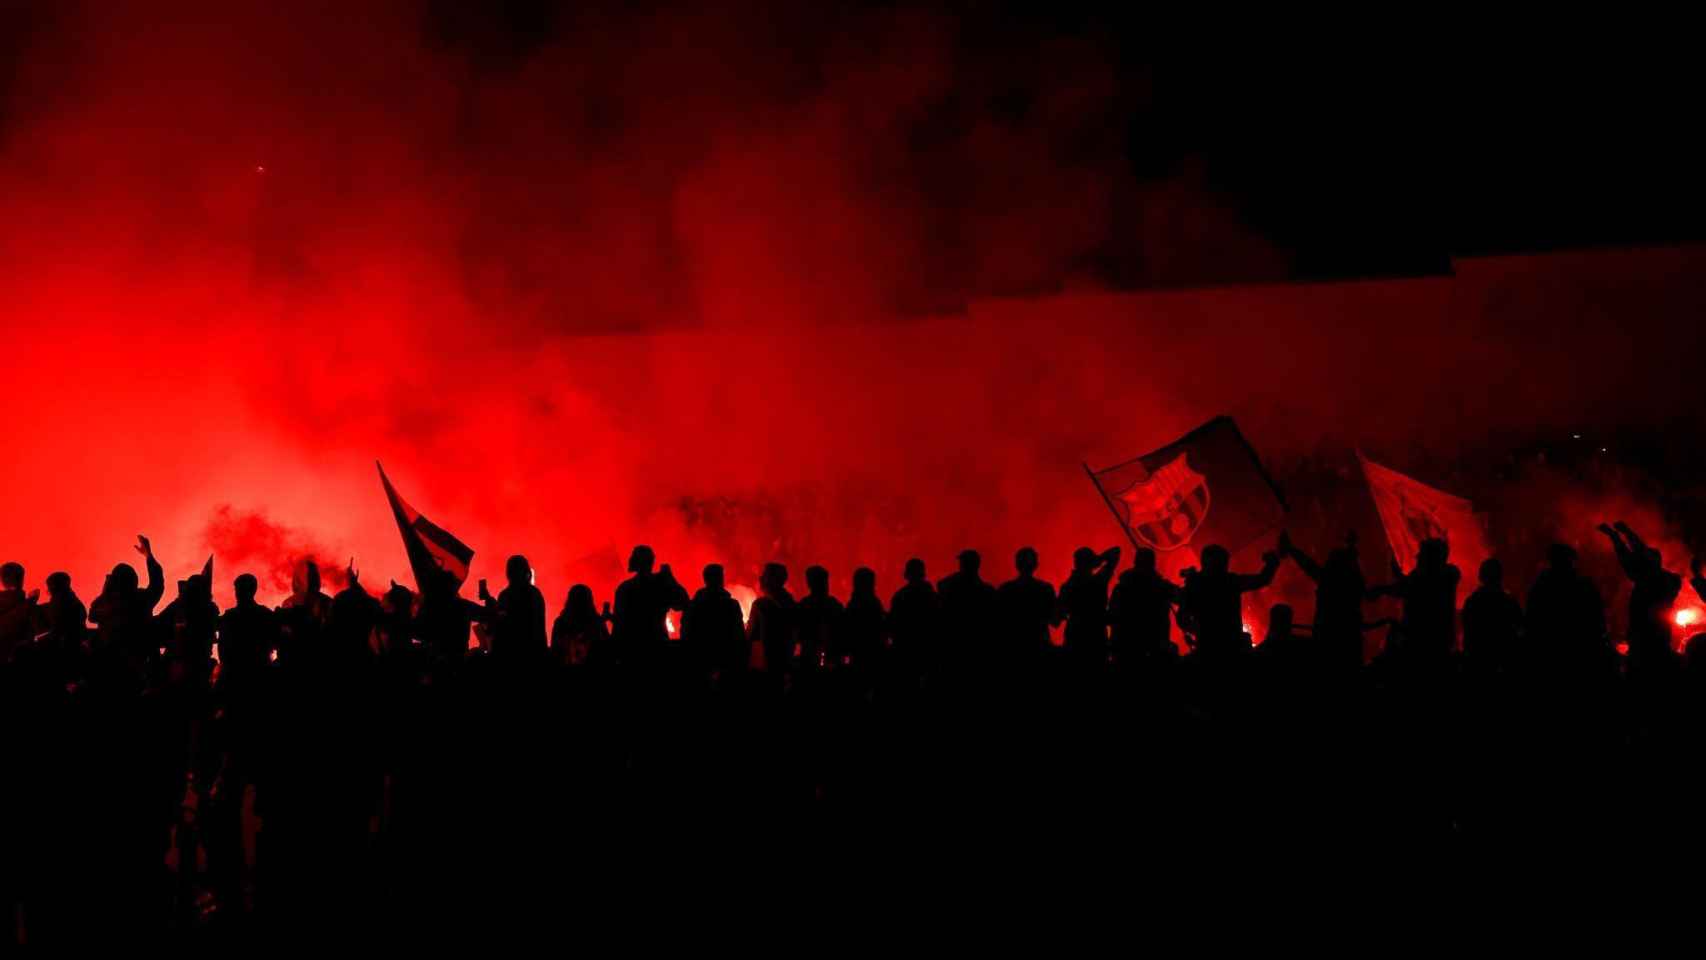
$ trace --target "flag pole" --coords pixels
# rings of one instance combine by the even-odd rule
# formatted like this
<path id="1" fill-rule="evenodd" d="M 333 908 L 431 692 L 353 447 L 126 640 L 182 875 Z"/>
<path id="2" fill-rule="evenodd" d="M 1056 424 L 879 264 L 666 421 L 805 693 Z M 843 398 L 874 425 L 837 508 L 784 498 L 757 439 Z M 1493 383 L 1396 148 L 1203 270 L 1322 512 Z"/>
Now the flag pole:
<path id="1" fill-rule="evenodd" d="M 1128 538 L 1135 551 L 1144 549 L 1124 519 L 1119 513 L 1112 500 L 1100 483 L 1095 472 L 1091 470 L 1086 462 L 1080 462 L 1087 476 L 1098 491 L 1106 505 Z"/>

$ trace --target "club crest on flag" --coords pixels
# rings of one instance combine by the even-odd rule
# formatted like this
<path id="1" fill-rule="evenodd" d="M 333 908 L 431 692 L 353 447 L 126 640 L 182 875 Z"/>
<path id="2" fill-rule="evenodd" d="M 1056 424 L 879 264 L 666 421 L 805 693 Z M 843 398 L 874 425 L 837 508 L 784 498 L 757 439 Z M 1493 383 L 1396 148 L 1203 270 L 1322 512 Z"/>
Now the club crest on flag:
<path id="1" fill-rule="evenodd" d="M 1158 551 L 1170 551 L 1185 546 L 1206 519 L 1210 504 L 1210 493 L 1206 477 L 1191 468 L 1182 452 L 1177 458 L 1113 494 L 1128 511 L 1127 525 L 1145 542 Z"/>

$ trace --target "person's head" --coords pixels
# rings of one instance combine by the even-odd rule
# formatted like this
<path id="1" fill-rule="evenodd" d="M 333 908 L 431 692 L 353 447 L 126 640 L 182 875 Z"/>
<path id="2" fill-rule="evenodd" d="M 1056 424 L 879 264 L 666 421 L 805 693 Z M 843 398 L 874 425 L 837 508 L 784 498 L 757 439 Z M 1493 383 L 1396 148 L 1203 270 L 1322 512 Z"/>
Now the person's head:
<path id="1" fill-rule="evenodd" d="M 978 574 L 981 566 L 981 555 L 975 550 L 967 549 L 961 551 L 958 555 L 959 568 L 961 572 L 974 576 Z"/>
<path id="2" fill-rule="evenodd" d="M 1481 585 L 1493 589 L 1501 588 L 1503 577 L 1502 562 L 1496 558 L 1488 558 L 1480 565 L 1478 577 Z"/>
<path id="3" fill-rule="evenodd" d="M 246 604 L 254 602 L 258 589 L 258 579 L 252 574 L 245 573 L 238 576 L 233 582 L 234 595 L 239 603 Z"/>
<path id="4" fill-rule="evenodd" d="M 1266 637 L 1270 638 L 1287 635 L 1291 632 L 1294 622 L 1294 610 L 1289 604 L 1279 603 L 1273 605 L 1270 609 L 1269 622 Z"/>
<path id="5" fill-rule="evenodd" d="M 1154 550 L 1147 548 L 1141 548 L 1134 553 L 1132 571 L 1139 574 L 1153 574 L 1157 567 L 1157 558 Z"/>
<path id="6" fill-rule="evenodd" d="M 1430 537 L 1422 541 L 1418 548 L 1417 557 L 1417 567 L 1439 568 L 1445 566 L 1449 556 L 1449 545 L 1447 541 L 1441 538 Z"/>
<path id="7" fill-rule="evenodd" d="M 724 589 L 725 579 L 724 567 L 718 563 L 709 563 L 703 569 L 702 574 L 704 586 L 714 590 Z"/>
<path id="8" fill-rule="evenodd" d="M 1039 565 L 1039 559 L 1037 551 L 1031 547 L 1027 546 L 1019 549 L 1015 555 L 1014 562 L 1017 572 L 1022 576 L 1032 576 Z"/>
<path id="9" fill-rule="evenodd" d="M 72 595 L 71 579 L 68 573 L 61 571 L 55 571 L 47 577 L 45 583 L 50 596 L 56 597 Z"/>
<path id="10" fill-rule="evenodd" d="M 394 615 L 404 615 L 412 612 L 414 599 L 414 594 L 404 586 L 392 581 L 385 595 L 385 607 Z"/>
<path id="11" fill-rule="evenodd" d="M 25 569 L 21 564 L 14 562 L 7 562 L 0 565 L 0 589 L 11 590 L 21 590 L 23 586 L 25 577 Z"/>
<path id="12" fill-rule="evenodd" d="M 1230 554 L 1225 547 L 1218 545 L 1209 545 L 1204 548 L 1200 555 L 1202 572 L 1216 574 L 1228 572 L 1230 564 Z"/>
<path id="13" fill-rule="evenodd" d="M 533 573 L 531 565 L 524 555 L 512 555 L 506 563 L 506 579 L 511 586 L 518 587 L 531 584 Z"/>
<path id="14" fill-rule="evenodd" d="M 874 595 L 876 586 L 876 575 L 874 570 L 868 567 L 859 567 L 854 572 L 852 578 L 852 590 L 855 595 Z"/>
<path id="15" fill-rule="evenodd" d="M 1547 560 L 1550 568 L 1561 573 L 1574 571 L 1577 560 L 1577 552 L 1573 547 L 1562 543 L 1555 543 L 1547 548 Z"/>
<path id="16" fill-rule="evenodd" d="M 568 591 L 565 607 L 572 618 L 579 619 L 591 618 L 597 614 L 593 594 L 590 587 L 583 583 L 576 583 Z"/>
<path id="17" fill-rule="evenodd" d="M 818 565 L 808 566 L 804 574 L 809 592 L 814 595 L 821 596 L 828 593 L 830 577 L 826 568 Z"/>
<path id="18" fill-rule="evenodd" d="M 135 591 L 138 587 L 139 578 L 134 568 L 129 563 L 118 563 L 106 577 L 106 589 L 122 594 Z"/>
<path id="19" fill-rule="evenodd" d="M 637 545 L 633 549 L 628 560 L 627 568 L 629 572 L 637 574 L 648 574 L 652 571 L 655 561 L 655 554 L 651 547 L 644 545 Z"/>
<path id="20" fill-rule="evenodd" d="M 784 589 L 789 575 L 785 566 L 780 563 L 773 562 L 765 564 L 761 571 L 760 580 L 761 587 L 768 592 L 779 592 Z"/>
<path id="21" fill-rule="evenodd" d="M 292 591 L 295 596 L 303 596 L 319 592 L 321 585 L 320 573 L 316 562 L 311 558 L 303 558 L 297 563 L 292 576 Z"/>
<path id="22" fill-rule="evenodd" d="M 1082 571 L 1090 571 L 1095 565 L 1098 556 L 1093 549 L 1082 545 L 1073 552 L 1073 565 L 1075 570 Z"/>

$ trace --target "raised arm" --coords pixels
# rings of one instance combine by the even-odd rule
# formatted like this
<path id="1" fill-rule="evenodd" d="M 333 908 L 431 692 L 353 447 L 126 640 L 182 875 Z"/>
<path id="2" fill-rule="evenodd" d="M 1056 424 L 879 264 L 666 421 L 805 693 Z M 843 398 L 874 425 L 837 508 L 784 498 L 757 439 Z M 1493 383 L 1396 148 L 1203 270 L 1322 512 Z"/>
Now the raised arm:
<path id="1" fill-rule="evenodd" d="M 1279 567 L 1281 560 L 1280 552 L 1271 550 L 1263 554 L 1264 565 L 1260 571 L 1254 574 L 1237 575 L 1236 582 L 1240 592 L 1249 592 L 1267 587 L 1273 580 Z"/>
<path id="2" fill-rule="evenodd" d="M 1306 575 L 1318 583 L 1322 576 L 1322 567 L 1310 556 L 1295 545 L 1291 540 L 1287 532 L 1281 532 L 1279 540 L 1278 549 L 1281 554 L 1292 559 Z"/>
<path id="3" fill-rule="evenodd" d="M 1615 531 L 1621 533 L 1630 550 L 1638 554 L 1643 552 L 1649 547 L 1638 534 L 1625 522 L 1620 520 L 1615 523 Z"/>
<path id="4" fill-rule="evenodd" d="M 1101 573 L 1110 573 L 1117 568 L 1123 552 L 1120 547 L 1116 545 L 1104 552 L 1100 557 Z"/>
<path id="5" fill-rule="evenodd" d="M 142 596 L 146 604 L 146 608 L 151 611 L 163 596 L 164 588 L 163 570 L 152 551 L 151 543 L 146 536 L 139 535 L 135 549 L 144 556 L 147 579 Z"/>
<path id="6" fill-rule="evenodd" d="M 1638 577 L 1637 554 L 1625 540 L 1621 533 L 1628 530 L 1627 526 L 1620 522 L 1616 528 L 1603 522 L 1597 529 L 1610 540 L 1620 564 L 1626 575 L 1632 579 Z"/>

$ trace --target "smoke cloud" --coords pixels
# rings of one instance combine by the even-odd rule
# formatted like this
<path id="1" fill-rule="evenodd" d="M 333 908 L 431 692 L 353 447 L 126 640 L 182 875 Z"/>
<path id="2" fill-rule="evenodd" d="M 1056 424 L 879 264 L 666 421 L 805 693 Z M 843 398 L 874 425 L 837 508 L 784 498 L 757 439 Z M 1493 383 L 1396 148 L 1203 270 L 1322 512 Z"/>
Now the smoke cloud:
<path id="1" fill-rule="evenodd" d="M 1612 440 L 1629 424 L 1698 426 L 1702 252 L 1673 250 L 1461 262 L 1451 278 L 1125 294 L 1108 284 L 1283 280 L 1292 254 L 1243 223 L 1197 166 L 1134 174 L 1117 55 L 1090 30 L 1057 32 L 1040 44 L 982 38 L 955 16 L 900 9 L 832 13 L 716 4 L 662 12 L 540 11 L 538 24 L 460 12 L 461 4 L 266 7 L 65 5 L 14 15 L 0 83 L 0 336 L 14 422 L 0 495 L 1 548 L 40 572 L 65 567 L 88 593 L 138 530 L 154 536 L 171 576 L 213 548 L 222 579 L 249 568 L 274 592 L 295 556 L 355 557 L 369 585 L 410 578 L 371 463 L 381 458 L 406 499 L 477 549 L 474 576 L 498 576 L 508 553 L 527 554 L 553 607 L 575 580 L 608 594 L 631 544 L 649 542 L 691 582 L 700 563 L 726 561 L 732 582 L 751 583 L 763 561 L 826 562 L 843 590 L 854 565 L 875 566 L 887 590 L 909 554 L 942 568 L 961 546 L 983 548 L 994 576 L 1019 545 L 1035 544 L 1058 577 L 1073 546 L 1119 537 L 1078 466 L 1129 458 L 1219 413 L 1233 413 L 1285 482 L 1307 459 L 1354 448 L 1450 488 L 1430 463 L 1491 462 L 1501 445 L 1581 432 Z"/>

